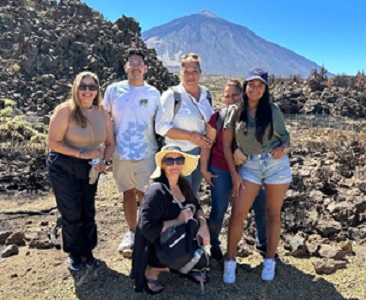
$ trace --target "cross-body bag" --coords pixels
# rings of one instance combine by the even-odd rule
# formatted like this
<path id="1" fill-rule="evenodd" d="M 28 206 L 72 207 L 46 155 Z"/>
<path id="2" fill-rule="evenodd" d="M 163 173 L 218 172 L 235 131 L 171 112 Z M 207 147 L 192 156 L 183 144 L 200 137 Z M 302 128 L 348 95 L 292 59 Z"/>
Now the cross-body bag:
<path id="1" fill-rule="evenodd" d="M 160 238 L 155 243 L 156 256 L 160 262 L 170 269 L 178 271 L 185 274 L 192 270 L 204 270 L 208 264 L 208 257 L 196 237 L 199 227 L 198 221 L 195 219 L 191 219 L 182 224 L 170 227 L 161 234 Z M 179 205 L 180 209 L 191 208 L 194 215 L 196 209 L 194 205 L 190 204 L 183 206 L 182 203 L 173 196 L 173 201 Z"/>

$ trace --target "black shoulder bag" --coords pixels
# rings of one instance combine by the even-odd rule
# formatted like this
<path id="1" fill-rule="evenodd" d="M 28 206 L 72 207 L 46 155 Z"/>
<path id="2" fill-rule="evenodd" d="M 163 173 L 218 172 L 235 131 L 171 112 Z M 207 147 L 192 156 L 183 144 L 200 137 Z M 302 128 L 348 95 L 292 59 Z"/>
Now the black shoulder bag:
<path id="1" fill-rule="evenodd" d="M 190 269 L 197 269 L 198 266 L 203 266 L 202 269 L 205 269 L 208 264 L 208 258 L 204 251 L 200 246 L 196 238 L 199 227 L 198 221 L 195 219 L 190 219 L 185 223 L 171 227 L 162 233 L 160 237 L 155 243 L 156 256 L 160 262 L 170 269 L 180 271 L 185 266 L 184 270 Z M 183 207 L 180 201 L 176 200 L 173 195 L 173 201 L 179 205 L 182 210 L 188 207 L 192 209 L 194 215 L 196 209 L 193 204 L 189 204 Z M 192 263 L 192 267 L 186 267 L 191 261 L 195 262 L 197 259 L 197 250 L 200 250 L 200 257 L 196 263 Z"/>

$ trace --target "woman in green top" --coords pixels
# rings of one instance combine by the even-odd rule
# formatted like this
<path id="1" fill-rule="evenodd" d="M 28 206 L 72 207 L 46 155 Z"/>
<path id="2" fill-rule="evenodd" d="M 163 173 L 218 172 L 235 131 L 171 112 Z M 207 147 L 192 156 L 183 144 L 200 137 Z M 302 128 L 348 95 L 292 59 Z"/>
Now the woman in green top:
<path id="1" fill-rule="evenodd" d="M 235 274 L 236 262 L 235 258 L 237 246 L 242 235 L 243 223 L 247 216 L 248 212 L 262 185 L 264 185 L 266 197 L 267 231 L 267 254 L 263 263 L 262 280 L 270 281 L 274 279 L 275 267 L 274 257 L 279 241 L 281 226 L 280 214 L 284 197 L 292 178 L 289 159 L 286 153 L 289 142 L 289 134 L 285 126 L 284 118 L 278 106 L 270 101 L 268 83 L 268 74 L 261 68 L 249 69 L 249 73 L 243 85 L 244 94 L 243 101 L 238 105 L 231 105 L 224 126 L 224 154 L 229 167 L 233 183 L 233 192 L 232 209 L 229 226 L 227 255 L 224 267 L 223 279 L 225 283 L 235 283 Z M 231 146 L 234 139 L 242 153 L 242 164 L 238 171 L 235 167 L 234 158 Z"/>

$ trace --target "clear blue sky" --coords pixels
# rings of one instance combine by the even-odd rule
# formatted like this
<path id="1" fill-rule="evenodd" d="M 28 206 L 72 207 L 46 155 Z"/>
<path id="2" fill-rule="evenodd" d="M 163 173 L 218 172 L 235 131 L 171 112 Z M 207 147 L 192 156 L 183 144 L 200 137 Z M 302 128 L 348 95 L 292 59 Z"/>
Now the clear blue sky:
<path id="1" fill-rule="evenodd" d="M 88 6 L 102 13 L 107 20 L 114 21 L 123 15 L 135 18 L 140 24 L 142 31 L 164 24 L 176 18 L 200 12 L 202 10 L 207 9 L 218 16 L 231 22 L 245 26 L 261 37 L 271 42 L 278 44 L 295 52 L 325 67 L 334 74 L 343 74 L 356 75 L 357 71 L 366 71 L 366 0 L 265 0 L 259 1 L 237 0 L 156 0 L 133 1 L 117 0 L 85 0 Z"/>

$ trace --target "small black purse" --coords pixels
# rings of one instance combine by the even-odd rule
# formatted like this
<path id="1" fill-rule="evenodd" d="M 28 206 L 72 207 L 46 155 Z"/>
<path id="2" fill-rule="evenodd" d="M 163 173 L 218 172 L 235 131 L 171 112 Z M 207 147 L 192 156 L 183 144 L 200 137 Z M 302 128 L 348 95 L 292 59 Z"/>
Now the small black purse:
<path id="1" fill-rule="evenodd" d="M 194 256 L 195 251 L 199 248 L 198 243 L 196 239 L 196 235 L 198 231 L 198 222 L 194 219 L 192 219 L 187 222 L 182 224 L 171 227 L 164 232 L 159 240 L 155 244 L 156 256 L 160 262 L 169 268 L 178 271 L 190 261 Z"/>
<path id="2" fill-rule="evenodd" d="M 199 222 L 195 219 L 191 219 L 182 224 L 173 226 L 169 228 L 161 234 L 160 238 L 155 243 L 156 256 L 160 262 L 170 269 L 178 271 L 188 264 L 195 256 L 196 251 L 201 248 L 196 238 L 199 227 Z M 191 267 L 193 268 L 197 266 L 204 266 L 204 269 L 208 264 L 208 259 L 207 255 L 201 255 L 200 260 L 205 260 L 205 262 L 198 261 Z M 174 199 L 174 202 L 178 204 L 182 210 L 183 209 L 188 207 L 193 210 L 193 214 L 195 214 L 195 205 L 189 204 L 184 207 L 178 200 Z"/>

